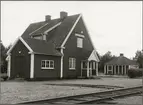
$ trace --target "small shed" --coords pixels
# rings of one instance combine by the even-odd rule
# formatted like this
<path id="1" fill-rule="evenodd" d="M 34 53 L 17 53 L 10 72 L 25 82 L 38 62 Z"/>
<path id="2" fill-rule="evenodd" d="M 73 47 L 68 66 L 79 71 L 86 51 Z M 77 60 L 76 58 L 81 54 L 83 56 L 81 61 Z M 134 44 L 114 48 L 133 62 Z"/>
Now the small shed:
<path id="1" fill-rule="evenodd" d="M 106 63 L 105 62 L 104 69 L 104 74 L 107 75 L 127 75 L 127 73 L 128 69 L 133 68 L 139 68 L 139 67 L 136 61 L 128 59 L 128 58 L 124 56 L 125 55 L 121 53 L 119 57 L 116 57 L 110 61 Z"/>

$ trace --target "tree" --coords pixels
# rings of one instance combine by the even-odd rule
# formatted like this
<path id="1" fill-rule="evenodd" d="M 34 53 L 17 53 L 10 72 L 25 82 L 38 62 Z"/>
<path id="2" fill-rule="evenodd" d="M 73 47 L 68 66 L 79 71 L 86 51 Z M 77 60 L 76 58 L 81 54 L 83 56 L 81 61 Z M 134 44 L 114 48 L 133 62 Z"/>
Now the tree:
<path id="1" fill-rule="evenodd" d="M 0 65 L 1 73 L 6 73 L 7 71 L 7 63 L 6 59 L 7 55 L 6 54 L 8 50 L 9 50 L 12 45 L 11 44 L 7 47 L 5 47 L 2 43 L 1 41 L 0 46 L 0 59 L 1 57 L 0 61 Z"/>
<path id="2" fill-rule="evenodd" d="M 137 50 L 135 56 L 135 58 L 134 58 L 137 62 L 138 63 L 140 68 L 143 68 L 143 51 L 141 51 Z"/>

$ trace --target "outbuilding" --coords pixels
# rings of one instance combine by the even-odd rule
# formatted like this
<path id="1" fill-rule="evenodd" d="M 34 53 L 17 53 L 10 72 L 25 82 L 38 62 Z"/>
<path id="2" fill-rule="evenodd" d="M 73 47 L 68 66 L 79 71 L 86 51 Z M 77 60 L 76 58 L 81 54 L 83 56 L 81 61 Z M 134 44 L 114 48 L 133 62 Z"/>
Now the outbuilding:
<path id="1" fill-rule="evenodd" d="M 133 68 L 138 68 L 139 67 L 136 61 L 132 60 L 131 60 L 126 57 L 121 53 L 119 57 L 116 57 L 110 61 L 106 63 L 105 62 L 104 69 L 104 74 L 107 75 L 127 75 L 128 69 Z"/>

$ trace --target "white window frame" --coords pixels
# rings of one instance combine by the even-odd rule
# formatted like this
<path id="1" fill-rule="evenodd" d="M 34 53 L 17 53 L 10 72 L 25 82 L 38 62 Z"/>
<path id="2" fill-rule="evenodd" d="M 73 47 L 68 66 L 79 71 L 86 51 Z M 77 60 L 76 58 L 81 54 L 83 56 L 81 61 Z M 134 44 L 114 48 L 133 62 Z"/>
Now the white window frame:
<path id="1" fill-rule="evenodd" d="M 79 48 L 83 48 L 83 38 L 77 37 L 77 47 Z"/>
<path id="2" fill-rule="evenodd" d="M 34 39 L 43 40 L 43 36 L 41 35 L 40 35 L 33 36 Z"/>
<path id="3" fill-rule="evenodd" d="M 41 69 L 54 69 L 54 60 L 41 60 Z M 47 64 L 46 66 L 47 61 L 49 64 L 48 68 L 47 66 L 46 68 Z M 42 67 L 42 62 L 44 62 L 44 67 Z M 51 68 L 51 63 L 53 63 L 53 66 Z"/>
<path id="4" fill-rule="evenodd" d="M 69 58 L 69 69 L 71 70 L 75 70 L 76 68 L 76 58 Z M 71 64 L 71 68 L 70 66 Z"/>

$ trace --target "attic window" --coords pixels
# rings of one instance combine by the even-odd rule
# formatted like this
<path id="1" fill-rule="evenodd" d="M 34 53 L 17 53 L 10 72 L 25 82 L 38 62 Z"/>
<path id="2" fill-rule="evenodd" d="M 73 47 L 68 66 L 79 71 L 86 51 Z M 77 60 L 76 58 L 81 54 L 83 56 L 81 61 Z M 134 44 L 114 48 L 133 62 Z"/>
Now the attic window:
<path id="1" fill-rule="evenodd" d="M 44 38 L 40 35 L 36 36 L 33 36 L 34 39 L 37 39 L 42 40 Z"/>
<path id="2" fill-rule="evenodd" d="M 81 34 L 77 34 L 76 32 L 75 36 L 77 36 L 77 47 L 79 48 L 83 48 L 83 39 L 85 36 Z"/>
<path id="3" fill-rule="evenodd" d="M 46 35 L 37 35 L 33 36 L 34 39 L 45 40 L 46 40 Z"/>
<path id="4" fill-rule="evenodd" d="M 81 38 L 77 38 L 77 47 L 82 48 L 83 48 L 83 39 Z"/>

